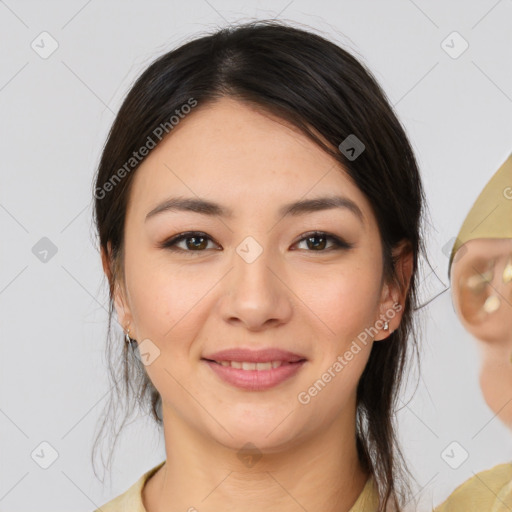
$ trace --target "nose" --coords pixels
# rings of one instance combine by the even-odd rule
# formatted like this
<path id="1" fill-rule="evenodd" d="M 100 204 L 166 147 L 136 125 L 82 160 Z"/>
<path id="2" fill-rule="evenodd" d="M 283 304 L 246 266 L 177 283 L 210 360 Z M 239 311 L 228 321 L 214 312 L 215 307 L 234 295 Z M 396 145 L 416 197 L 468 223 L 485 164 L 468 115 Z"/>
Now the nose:
<path id="1" fill-rule="evenodd" d="M 221 313 L 224 320 L 234 325 L 241 324 L 249 331 L 260 331 L 272 326 L 276 327 L 289 321 L 293 312 L 292 293 L 289 287 L 283 266 L 279 262 L 276 255 L 267 250 L 263 250 L 255 260 L 246 259 L 238 253 L 234 253 L 233 262 L 233 268 L 222 282 Z"/>

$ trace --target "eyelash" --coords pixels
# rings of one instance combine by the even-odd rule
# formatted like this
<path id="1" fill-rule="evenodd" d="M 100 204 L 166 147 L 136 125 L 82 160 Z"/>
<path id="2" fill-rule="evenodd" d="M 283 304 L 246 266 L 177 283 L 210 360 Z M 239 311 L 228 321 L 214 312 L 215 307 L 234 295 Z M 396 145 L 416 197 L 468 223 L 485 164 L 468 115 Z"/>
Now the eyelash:
<path id="1" fill-rule="evenodd" d="M 213 242 L 212 238 L 203 232 L 195 231 L 188 231 L 174 236 L 158 245 L 160 248 L 164 248 L 168 250 L 176 252 L 191 253 L 197 252 L 198 253 L 207 251 L 206 249 L 200 250 L 192 250 L 177 248 L 176 244 L 186 239 L 196 237 L 205 238 Z M 330 248 L 316 251 L 314 250 L 307 250 L 307 252 L 329 252 L 332 250 L 349 250 L 354 247 L 354 243 L 349 243 L 338 237 L 329 233 L 320 231 L 312 231 L 314 232 L 307 233 L 299 240 L 295 243 L 297 244 L 310 238 L 317 237 L 324 238 L 333 242 L 334 246 Z"/>

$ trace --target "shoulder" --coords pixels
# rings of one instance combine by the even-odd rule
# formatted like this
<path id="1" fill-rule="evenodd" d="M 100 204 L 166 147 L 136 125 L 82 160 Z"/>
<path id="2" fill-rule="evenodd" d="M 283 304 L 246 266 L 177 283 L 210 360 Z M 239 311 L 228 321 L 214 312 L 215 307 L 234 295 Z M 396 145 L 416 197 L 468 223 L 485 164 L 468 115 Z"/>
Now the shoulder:
<path id="1" fill-rule="evenodd" d="M 451 495 L 440 505 L 434 509 L 434 512 L 455 512 L 461 510 L 468 512 L 476 511 L 481 512 L 499 512 L 512 509 L 512 462 L 498 465 L 492 468 L 478 473 L 457 487 Z"/>
<path id="2" fill-rule="evenodd" d="M 146 482 L 165 462 L 164 461 L 147 471 L 131 486 L 126 491 L 95 510 L 93 512 L 146 512 L 142 499 L 142 490 Z"/>

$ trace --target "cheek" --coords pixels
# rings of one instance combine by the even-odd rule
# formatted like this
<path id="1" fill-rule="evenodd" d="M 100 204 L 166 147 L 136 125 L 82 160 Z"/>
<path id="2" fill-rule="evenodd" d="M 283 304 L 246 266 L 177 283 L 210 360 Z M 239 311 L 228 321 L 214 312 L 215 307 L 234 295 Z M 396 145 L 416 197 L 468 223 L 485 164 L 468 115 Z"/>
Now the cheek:
<path id="1" fill-rule="evenodd" d="M 126 262 L 130 278 L 127 284 L 130 294 L 130 305 L 140 342 L 149 339 L 155 345 L 147 345 L 157 356 L 145 369 L 154 386 L 159 390 L 164 400 L 169 396 L 178 401 L 187 401 L 187 394 L 183 389 L 193 389 L 194 384 L 188 368 L 192 351 L 194 347 L 193 342 L 205 320 L 205 296 L 214 283 L 214 279 L 200 279 L 170 266 L 164 266 L 146 255 Z"/>
<path id="2" fill-rule="evenodd" d="M 206 293 L 209 283 L 202 281 L 191 281 L 183 276 L 177 269 L 169 269 L 154 261 L 147 255 L 139 255 L 133 254 L 131 258 L 127 258 L 126 265 L 128 270 L 127 277 L 127 285 L 130 296 L 130 307 L 140 340 L 148 338 L 154 342 L 161 350 L 165 350 L 165 346 L 173 341 L 187 339 L 186 330 L 198 323 L 189 321 L 201 310 L 196 305 Z"/>
<path id="3" fill-rule="evenodd" d="M 369 267 L 354 266 L 350 268 L 333 268 L 316 276 L 300 277 L 300 289 L 297 294 L 317 317 L 322 321 L 327 333 L 339 337 L 353 336 L 373 324 L 378 317 L 379 312 L 378 308 L 380 288 L 380 282 L 374 270 Z"/>

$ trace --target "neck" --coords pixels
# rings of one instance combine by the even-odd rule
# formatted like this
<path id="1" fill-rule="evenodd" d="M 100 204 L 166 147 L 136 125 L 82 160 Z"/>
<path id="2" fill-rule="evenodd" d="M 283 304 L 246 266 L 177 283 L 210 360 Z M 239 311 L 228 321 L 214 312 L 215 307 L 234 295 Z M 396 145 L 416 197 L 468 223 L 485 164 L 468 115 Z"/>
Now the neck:
<path id="1" fill-rule="evenodd" d="M 170 411 L 164 409 L 164 431 L 167 461 L 143 488 L 143 501 L 147 512 L 178 512 L 199 510 L 205 512 L 223 510 L 247 512 L 278 509 L 282 512 L 295 512 L 301 508 L 305 510 L 322 510 L 326 512 L 348 512 L 362 492 L 369 475 L 363 471 L 358 459 L 355 438 L 355 415 L 342 417 L 313 436 L 296 439 L 286 445 L 267 447 L 251 456 L 250 449 L 247 453 L 248 457 L 241 457 L 241 449 L 227 447 L 193 429 Z"/>

